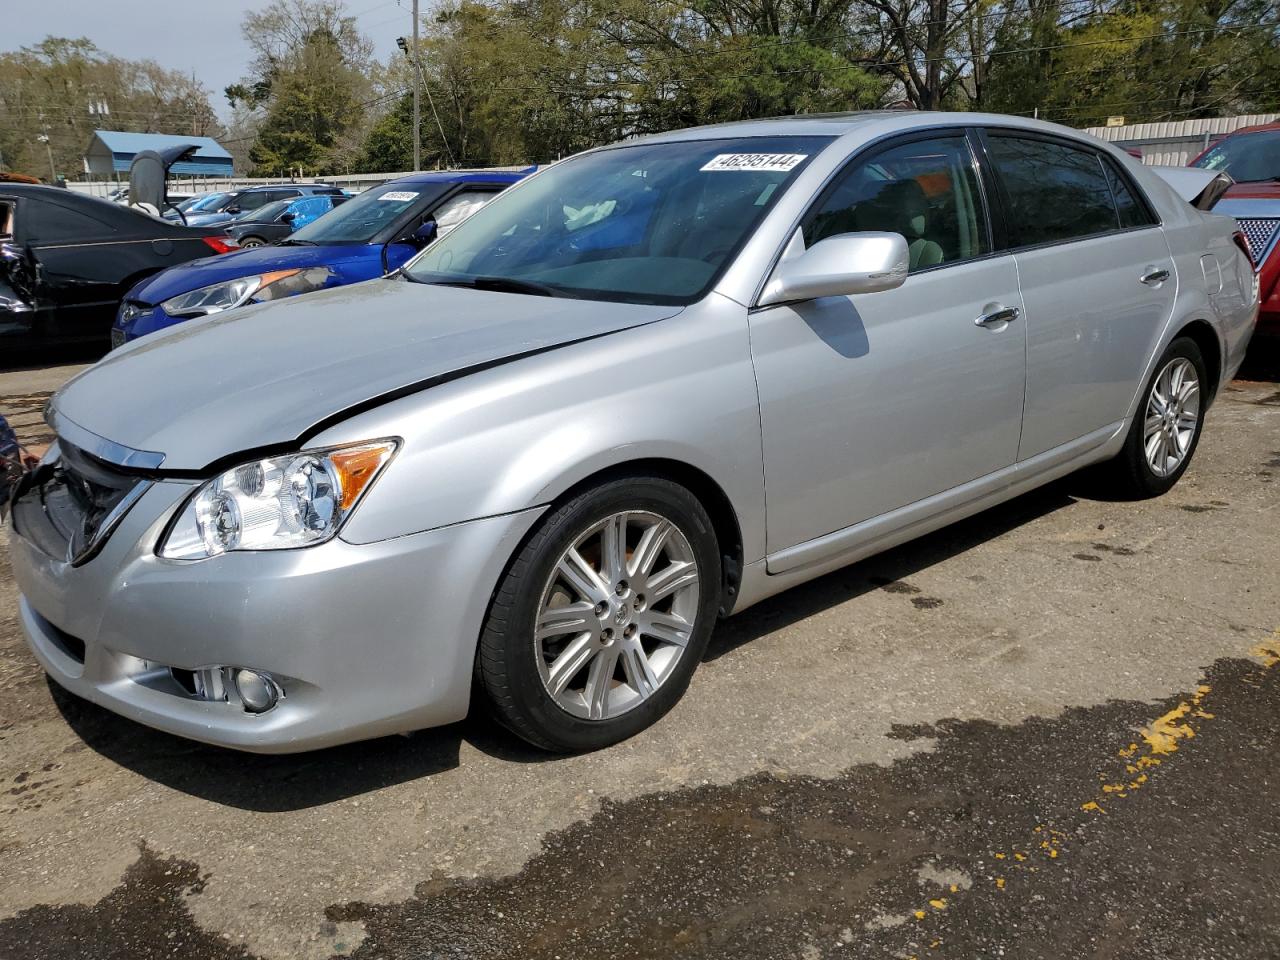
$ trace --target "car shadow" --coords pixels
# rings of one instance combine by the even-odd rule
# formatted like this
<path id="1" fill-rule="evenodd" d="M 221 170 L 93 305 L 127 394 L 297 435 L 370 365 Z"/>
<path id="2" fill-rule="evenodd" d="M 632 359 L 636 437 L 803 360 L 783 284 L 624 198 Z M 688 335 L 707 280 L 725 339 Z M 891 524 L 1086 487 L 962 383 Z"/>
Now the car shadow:
<path id="1" fill-rule="evenodd" d="M 103 357 L 108 351 L 109 345 L 106 340 L 45 344 L 22 340 L 16 337 L 0 337 L 0 374 L 37 370 L 50 366 L 78 363 L 91 363 Z"/>
<path id="2" fill-rule="evenodd" d="M 1243 363 L 1235 379 L 1259 382 L 1280 382 L 1280 335 L 1269 335 L 1257 334 L 1251 341 Z"/>
<path id="3" fill-rule="evenodd" d="M 486 755 L 511 763 L 549 763 L 561 758 L 526 745 L 479 710 L 462 722 L 439 728 L 292 755 L 251 754 L 195 742 L 146 727 L 71 694 L 50 680 L 48 684 L 55 706 L 86 747 L 141 776 L 188 795 L 230 807 L 257 812 L 279 812 L 303 810 L 452 770 L 458 767 L 463 742 Z M 792 589 L 718 625 L 703 661 L 714 661 L 761 636 L 919 572 L 1076 501 L 1070 477 L 921 538 Z"/>
<path id="4" fill-rule="evenodd" d="M 897 585 L 923 570 L 975 548 L 1022 525 L 1085 498 L 1086 479 L 1077 475 L 1060 480 L 889 550 L 837 570 L 764 601 L 718 624 L 704 657 L 704 662 L 715 660 L 760 637 L 875 590 Z"/>

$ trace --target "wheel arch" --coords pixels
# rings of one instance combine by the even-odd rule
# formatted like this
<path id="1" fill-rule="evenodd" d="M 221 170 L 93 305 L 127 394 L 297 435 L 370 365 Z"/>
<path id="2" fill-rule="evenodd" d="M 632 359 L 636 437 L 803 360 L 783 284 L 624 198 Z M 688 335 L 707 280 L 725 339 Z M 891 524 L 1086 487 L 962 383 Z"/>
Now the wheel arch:
<path id="1" fill-rule="evenodd" d="M 618 462 L 598 469 L 578 479 L 557 494 L 548 511 L 588 490 L 619 478 L 646 476 L 664 479 L 684 487 L 699 500 L 711 519 L 722 561 L 722 575 L 720 609 L 722 615 L 729 615 L 736 601 L 741 581 L 744 552 L 744 539 L 740 520 L 730 498 L 720 483 L 703 470 L 685 461 L 666 457 L 652 456 Z M 523 541 L 512 554 L 516 556 L 523 547 Z"/>
<path id="2" fill-rule="evenodd" d="M 1179 328 L 1169 342 L 1184 337 L 1192 340 L 1200 351 L 1211 376 L 1208 386 L 1209 402 L 1213 401 L 1220 386 L 1223 373 L 1223 353 L 1222 346 L 1218 333 L 1210 323 L 1203 319 L 1191 319 Z"/>

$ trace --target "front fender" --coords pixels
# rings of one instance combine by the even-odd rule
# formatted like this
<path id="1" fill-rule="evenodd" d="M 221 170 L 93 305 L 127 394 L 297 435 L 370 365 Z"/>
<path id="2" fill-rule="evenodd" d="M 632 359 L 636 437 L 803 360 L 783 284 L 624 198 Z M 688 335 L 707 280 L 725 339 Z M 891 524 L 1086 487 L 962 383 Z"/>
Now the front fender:
<path id="1" fill-rule="evenodd" d="M 675 460 L 705 473 L 722 488 L 737 515 L 747 561 L 764 555 L 764 485 L 758 405 L 744 307 L 715 295 L 670 319 L 554 349 L 461 378 L 355 416 L 313 438 L 310 445 L 323 446 L 387 436 L 402 437 L 403 446 L 343 529 L 344 540 L 364 543 L 549 504 L 592 474 L 642 459 Z"/>

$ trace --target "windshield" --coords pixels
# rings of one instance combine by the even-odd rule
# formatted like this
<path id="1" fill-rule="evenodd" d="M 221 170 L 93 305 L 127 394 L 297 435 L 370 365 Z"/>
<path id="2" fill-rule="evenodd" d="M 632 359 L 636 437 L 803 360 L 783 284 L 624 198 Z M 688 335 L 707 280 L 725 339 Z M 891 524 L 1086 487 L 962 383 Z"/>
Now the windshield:
<path id="1" fill-rule="evenodd" d="M 227 197 L 227 193 L 213 193 L 196 198 L 189 207 L 183 207 L 184 212 L 189 212 L 204 211 L 211 208 Z"/>
<path id="2" fill-rule="evenodd" d="M 397 221 L 409 208 L 436 197 L 449 188 L 448 183 L 397 184 L 393 182 L 372 188 L 343 203 L 293 234 L 293 241 L 314 244 L 362 244 L 371 242 L 377 235 Z"/>
<path id="3" fill-rule="evenodd" d="M 642 303 L 687 304 L 702 297 L 772 204 L 811 158 L 831 141 L 825 137 L 756 137 L 620 146 L 574 157 L 505 192 L 426 250 L 404 270 L 410 280 L 429 283 L 456 283 L 495 288 L 504 281 L 511 290 L 522 284 L 558 295 Z"/>
<path id="4" fill-rule="evenodd" d="M 295 200 L 284 200 L 269 203 L 255 209 L 245 211 L 233 217 L 234 221 L 241 222 L 245 221 L 262 222 L 270 222 L 285 211 Z"/>
<path id="5" fill-rule="evenodd" d="M 1250 182 L 1280 180 L 1280 129 L 1235 135 L 1222 140 L 1193 163 L 1197 167 L 1214 170 L 1226 170 L 1236 182 Z"/>

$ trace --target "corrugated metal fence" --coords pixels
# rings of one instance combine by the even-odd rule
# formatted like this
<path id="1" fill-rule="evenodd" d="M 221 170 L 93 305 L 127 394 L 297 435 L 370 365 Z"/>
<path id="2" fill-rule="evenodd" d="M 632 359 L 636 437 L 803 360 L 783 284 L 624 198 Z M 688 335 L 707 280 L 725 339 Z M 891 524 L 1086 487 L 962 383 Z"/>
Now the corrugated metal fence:
<path id="1" fill-rule="evenodd" d="M 173 194 L 200 193 L 238 190 L 246 187 L 294 183 L 312 183 L 321 182 L 356 192 L 408 175 L 408 171 L 400 172 L 334 175 L 322 178 L 304 178 L 299 181 L 279 178 L 216 178 L 177 176 L 169 178 L 169 189 Z M 95 196 L 106 197 L 119 188 L 129 186 L 127 173 L 118 181 L 72 181 L 67 184 L 70 189 Z M 483 169 L 501 171 L 518 171 L 528 168 L 524 166 L 492 167 Z"/>
<path id="2" fill-rule="evenodd" d="M 1173 122 L 1143 123 L 1112 127 L 1088 127 L 1085 132 L 1124 148 L 1135 148 L 1141 151 L 1143 162 L 1149 164 L 1184 166 L 1210 145 L 1230 133 L 1242 127 L 1272 122 L 1280 117 L 1278 113 L 1186 120 Z"/>

